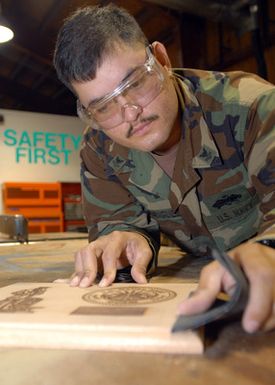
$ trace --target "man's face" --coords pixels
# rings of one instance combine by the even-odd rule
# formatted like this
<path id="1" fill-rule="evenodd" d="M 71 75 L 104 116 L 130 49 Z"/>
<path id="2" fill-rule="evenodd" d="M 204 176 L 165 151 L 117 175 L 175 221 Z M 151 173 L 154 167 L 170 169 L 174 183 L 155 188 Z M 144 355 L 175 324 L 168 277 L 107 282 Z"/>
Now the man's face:
<path id="1" fill-rule="evenodd" d="M 121 95 L 115 99 L 115 104 L 123 115 L 123 121 L 113 127 L 104 128 L 102 123 L 102 129 L 113 141 L 126 147 L 136 149 L 147 152 L 160 150 L 165 151 L 169 149 L 175 142 L 174 137 L 179 138 L 175 133 L 176 128 L 175 124 L 178 113 L 178 101 L 175 89 L 166 66 L 158 64 L 159 70 L 163 77 L 162 87 L 160 93 L 148 104 L 144 107 L 127 99 L 127 93 Z M 95 79 L 81 83 L 75 82 L 72 84 L 77 94 L 81 104 L 86 108 L 97 100 L 101 100 L 104 96 L 112 93 L 125 79 L 134 70 L 141 67 L 146 62 L 146 52 L 144 46 L 138 45 L 131 47 L 124 45 L 117 45 L 113 53 L 105 57 L 101 66 L 98 68 Z M 166 53 L 158 53 L 159 61 L 164 64 L 165 60 L 161 55 L 165 56 Z"/>

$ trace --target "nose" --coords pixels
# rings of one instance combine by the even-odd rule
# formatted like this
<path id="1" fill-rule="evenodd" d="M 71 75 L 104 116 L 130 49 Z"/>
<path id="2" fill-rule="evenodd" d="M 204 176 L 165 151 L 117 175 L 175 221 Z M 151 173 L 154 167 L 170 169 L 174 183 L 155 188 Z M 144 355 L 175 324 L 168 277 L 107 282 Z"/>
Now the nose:
<path id="1" fill-rule="evenodd" d="M 139 116 L 142 112 L 143 110 L 141 106 L 133 104 L 127 103 L 122 106 L 122 110 L 124 119 L 124 121 L 129 122 L 137 120 Z"/>

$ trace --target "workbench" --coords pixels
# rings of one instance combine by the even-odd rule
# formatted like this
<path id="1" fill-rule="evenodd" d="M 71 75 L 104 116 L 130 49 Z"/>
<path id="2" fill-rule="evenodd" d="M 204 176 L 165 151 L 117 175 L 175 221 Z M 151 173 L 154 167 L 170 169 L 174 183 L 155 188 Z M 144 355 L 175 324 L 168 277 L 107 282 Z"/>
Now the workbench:
<path id="1" fill-rule="evenodd" d="M 206 327 L 206 348 L 203 356 L 106 352 L 75 350 L 30 349 L 0 348 L 0 385 L 71 385 L 75 384 L 88 385 L 184 385 L 213 385 L 217 384 L 228 385 L 275 385 L 275 331 L 250 335 L 243 331 L 239 321 L 217 325 L 214 330 L 210 327 Z M 17 282 L 51 282 L 59 278 L 69 278 L 74 268 L 73 256 L 76 251 L 87 244 L 86 236 L 68 237 L 61 240 L 59 235 L 46 240 L 37 239 L 27 244 L 0 244 L 0 287 Z M 179 249 L 172 247 L 161 247 L 158 270 L 150 282 L 197 282 L 200 270 L 207 260 L 194 258 L 183 254 Z"/>

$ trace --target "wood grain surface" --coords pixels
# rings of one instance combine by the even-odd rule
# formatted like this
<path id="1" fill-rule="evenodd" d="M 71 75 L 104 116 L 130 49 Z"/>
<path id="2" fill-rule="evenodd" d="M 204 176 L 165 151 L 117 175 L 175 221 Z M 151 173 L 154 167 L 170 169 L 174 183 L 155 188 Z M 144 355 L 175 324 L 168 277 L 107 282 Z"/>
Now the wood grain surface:
<path id="1" fill-rule="evenodd" d="M 172 334 L 171 329 L 176 319 L 177 308 L 180 301 L 188 296 L 190 292 L 196 288 L 196 284 L 180 283 L 176 284 L 164 283 L 143 285 L 118 283 L 106 288 L 99 288 L 95 286 L 85 289 L 70 287 L 66 284 L 50 283 L 18 283 L 0 288 L 0 346 L 59 348 L 96 350 L 147 352 L 180 354 L 184 353 L 199 354 L 203 353 L 203 343 L 201 333 L 193 331 Z"/>

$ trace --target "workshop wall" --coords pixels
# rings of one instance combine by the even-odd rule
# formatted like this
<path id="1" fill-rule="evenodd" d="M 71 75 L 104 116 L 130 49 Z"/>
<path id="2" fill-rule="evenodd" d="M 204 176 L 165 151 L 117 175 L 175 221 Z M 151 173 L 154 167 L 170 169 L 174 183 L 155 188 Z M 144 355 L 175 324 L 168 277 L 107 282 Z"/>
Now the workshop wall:
<path id="1" fill-rule="evenodd" d="M 1 155 L 0 160 L 0 213 L 2 213 L 2 182 L 79 182 L 79 153 L 81 142 L 83 128 L 83 123 L 76 117 L 47 114 L 17 111 L 13 110 L 0 109 L 0 151 Z"/>

